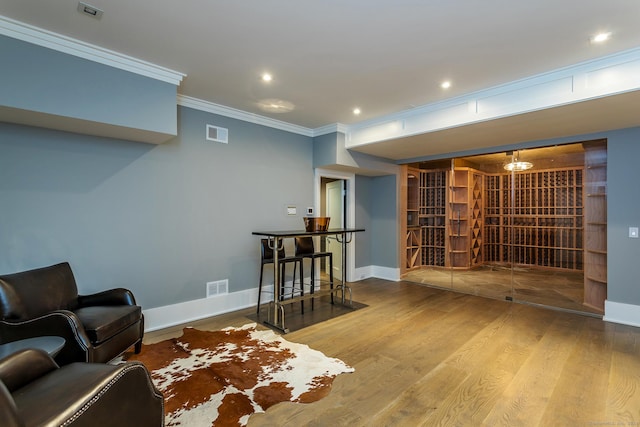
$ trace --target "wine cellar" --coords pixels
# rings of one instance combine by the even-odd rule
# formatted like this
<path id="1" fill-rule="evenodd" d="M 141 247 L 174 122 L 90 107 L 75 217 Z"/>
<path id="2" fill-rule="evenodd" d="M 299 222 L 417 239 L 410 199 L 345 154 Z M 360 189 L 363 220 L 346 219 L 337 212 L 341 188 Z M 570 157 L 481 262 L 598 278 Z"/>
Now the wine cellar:
<path id="1" fill-rule="evenodd" d="M 458 271 L 470 271 L 483 266 L 496 266 L 504 268 L 524 268 L 528 270 L 549 270 L 584 274 L 582 304 L 602 312 L 606 290 L 606 140 L 574 144 L 570 147 L 539 149 L 540 153 L 536 158 L 536 149 L 526 150 L 527 159 L 533 161 L 525 170 L 506 171 L 508 159 L 519 161 L 513 153 L 479 156 L 405 166 L 406 223 L 403 273 L 425 268 Z"/>

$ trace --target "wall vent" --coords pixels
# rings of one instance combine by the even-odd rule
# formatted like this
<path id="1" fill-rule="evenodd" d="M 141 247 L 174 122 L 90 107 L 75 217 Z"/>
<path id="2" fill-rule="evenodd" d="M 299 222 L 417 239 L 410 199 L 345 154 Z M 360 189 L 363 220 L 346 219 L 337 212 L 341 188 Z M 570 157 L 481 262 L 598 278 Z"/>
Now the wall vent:
<path id="1" fill-rule="evenodd" d="M 214 281 L 206 283 L 206 294 L 207 298 L 229 293 L 228 292 L 228 279 L 223 279 L 225 280 Z"/>
<path id="2" fill-rule="evenodd" d="M 211 141 L 223 143 L 228 144 L 228 129 L 207 124 L 206 127 L 206 140 Z"/>
<path id="3" fill-rule="evenodd" d="M 103 15 L 103 11 L 95 7 L 85 3 L 79 1 L 77 9 L 80 13 L 82 13 L 92 17 L 96 19 L 100 19 Z"/>

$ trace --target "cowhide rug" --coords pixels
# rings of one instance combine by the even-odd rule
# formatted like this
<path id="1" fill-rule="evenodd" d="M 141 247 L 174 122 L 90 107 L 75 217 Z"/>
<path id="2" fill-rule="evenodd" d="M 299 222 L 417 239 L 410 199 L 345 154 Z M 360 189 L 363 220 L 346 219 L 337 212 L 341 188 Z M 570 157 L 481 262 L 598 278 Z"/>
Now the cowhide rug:
<path id="1" fill-rule="evenodd" d="M 139 360 L 148 368 L 156 386 L 165 395 L 165 422 L 167 426 L 186 426 L 190 427 L 220 425 L 246 425 L 251 414 L 264 411 L 274 404 L 285 401 L 308 403 L 316 401 L 328 394 L 334 378 L 341 373 L 351 372 L 355 370 L 336 358 L 327 358 L 324 354 L 305 345 L 289 342 L 270 330 L 258 330 L 253 322 L 240 328 L 228 328 L 218 331 L 203 331 L 191 328 L 185 328 L 181 337 L 143 346 L 141 353 L 137 355 L 129 353 L 125 355 L 125 360 Z"/>

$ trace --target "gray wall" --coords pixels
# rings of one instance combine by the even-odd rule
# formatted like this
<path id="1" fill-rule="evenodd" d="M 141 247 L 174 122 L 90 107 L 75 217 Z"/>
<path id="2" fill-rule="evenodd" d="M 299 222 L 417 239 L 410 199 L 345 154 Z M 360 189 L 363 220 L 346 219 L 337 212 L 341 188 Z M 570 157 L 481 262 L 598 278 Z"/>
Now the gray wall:
<path id="1" fill-rule="evenodd" d="M 371 198 L 370 211 L 371 231 L 370 235 L 371 241 L 370 247 L 371 253 L 371 265 L 382 267 L 396 268 L 399 266 L 398 247 L 399 238 L 398 229 L 398 221 L 397 217 L 399 201 L 397 192 L 396 175 L 388 175 L 390 176 L 373 177 L 370 179 L 371 187 Z"/>
<path id="2" fill-rule="evenodd" d="M 321 135 L 313 138 L 313 168 L 320 168 L 335 165 L 337 160 L 337 156 L 336 152 L 337 148 L 337 133 L 331 133 L 329 134 Z"/>
<path id="3" fill-rule="evenodd" d="M 371 208 L 372 179 L 369 177 L 356 175 L 355 180 L 355 198 L 356 210 L 355 227 L 360 228 L 364 228 L 365 232 L 355 233 L 356 243 L 355 268 L 372 266 L 371 251 L 371 242 L 372 238 L 371 223 L 371 217 L 372 213 Z"/>
<path id="4" fill-rule="evenodd" d="M 8 273 L 64 261 L 71 262 L 81 292 L 88 293 L 116 286 L 131 288 L 145 309 L 205 297 L 205 282 L 229 278 L 230 292 L 257 287 L 259 259 L 258 237 L 250 235 L 255 229 L 302 229 L 303 208 L 313 205 L 312 142 L 310 138 L 186 108 L 179 108 L 178 137 L 158 146 L 0 123 L 0 199 L 3 203 L 0 225 L 0 273 Z M 229 128 L 229 144 L 204 142 L 206 123 Z M 286 216 L 286 207 L 289 203 L 298 207 L 298 216 Z"/>
<path id="5" fill-rule="evenodd" d="M 628 234 L 628 228 L 632 226 L 640 227 L 640 168 L 637 163 L 640 158 L 640 128 L 635 128 L 606 133 L 608 140 L 608 166 L 607 170 L 608 194 L 608 300 L 627 304 L 640 305 L 640 239 L 629 239 Z"/>

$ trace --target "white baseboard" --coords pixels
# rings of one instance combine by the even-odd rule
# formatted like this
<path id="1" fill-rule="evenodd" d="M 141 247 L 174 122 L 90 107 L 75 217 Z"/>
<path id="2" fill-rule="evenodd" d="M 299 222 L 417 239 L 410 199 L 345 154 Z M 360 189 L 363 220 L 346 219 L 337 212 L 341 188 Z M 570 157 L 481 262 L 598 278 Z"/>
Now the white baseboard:
<path id="1" fill-rule="evenodd" d="M 355 269 L 355 277 L 351 280 L 354 281 L 363 280 L 369 278 L 378 278 L 393 281 L 400 281 L 400 270 L 396 268 L 383 267 L 377 266 L 366 266 L 364 267 L 360 267 Z"/>
<path id="2" fill-rule="evenodd" d="M 615 302 L 607 300 L 605 302 L 605 314 L 603 318 L 604 321 L 628 325 L 636 327 L 640 327 L 640 305 L 635 305 Z"/>
<path id="3" fill-rule="evenodd" d="M 143 309 L 145 325 L 145 333 L 195 321 L 210 317 L 227 313 L 251 307 L 257 306 L 258 288 L 251 289 L 205 298 L 183 302 L 166 306 L 147 309 Z M 263 294 L 261 303 L 266 302 L 272 299 L 273 289 L 273 285 L 263 285 Z M 285 285 L 292 286 L 289 280 Z M 306 285 L 305 292 L 310 291 Z"/>
<path id="4" fill-rule="evenodd" d="M 373 277 L 372 270 L 371 266 L 368 266 L 364 267 L 360 267 L 355 269 L 354 272 L 354 277 L 351 278 L 352 281 L 357 281 L 362 280 Z"/>
<path id="5" fill-rule="evenodd" d="M 194 300 L 184 302 L 161 307 L 152 308 L 143 310 L 146 332 L 167 328 L 173 326 L 190 322 L 246 308 L 257 304 L 257 288 L 253 289 L 230 293 L 213 297 Z"/>
<path id="6" fill-rule="evenodd" d="M 391 268 L 387 267 L 373 266 L 372 271 L 372 277 L 393 281 L 400 281 L 400 268 Z"/>

